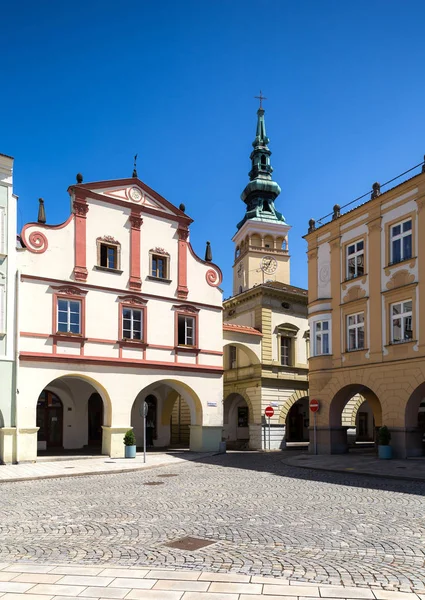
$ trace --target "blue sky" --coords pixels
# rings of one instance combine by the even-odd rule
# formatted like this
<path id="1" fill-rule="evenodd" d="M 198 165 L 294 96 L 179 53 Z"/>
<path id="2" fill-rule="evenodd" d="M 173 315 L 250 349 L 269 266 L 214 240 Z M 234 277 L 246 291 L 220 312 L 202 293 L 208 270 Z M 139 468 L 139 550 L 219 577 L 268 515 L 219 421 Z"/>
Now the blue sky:
<path id="1" fill-rule="evenodd" d="M 16 1 L 3 7 L 0 43 L 2 74 L 0 152 L 15 156 L 15 190 L 19 197 L 19 225 L 36 218 L 39 196 L 45 199 L 48 223 L 63 222 L 69 214 L 67 188 L 80 170 L 86 182 L 131 176 L 134 153 L 139 153 L 138 170 L 140 178 L 176 205 L 185 202 L 188 214 L 195 219 L 190 236 L 195 250 L 203 256 L 206 239 L 211 241 L 214 261 L 223 268 L 225 297 L 231 294 L 233 247 L 231 240 L 245 207 L 239 196 L 248 180 L 249 156 L 255 132 L 257 101 L 253 98 L 263 89 L 274 176 L 283 190 L 276 204 L 290 224 L 291 284 L 307 286 L 306 246 L 303 237 L 310 217 L 318 218 L 329 212 L 335 203 L 343 204 L 367 191 L 375 180 L 383 182 L 421 161 L 425 150 L 425 48 L 423 41 L 425 5 L 421 0 L 337 0 L 184 0 Z"/>

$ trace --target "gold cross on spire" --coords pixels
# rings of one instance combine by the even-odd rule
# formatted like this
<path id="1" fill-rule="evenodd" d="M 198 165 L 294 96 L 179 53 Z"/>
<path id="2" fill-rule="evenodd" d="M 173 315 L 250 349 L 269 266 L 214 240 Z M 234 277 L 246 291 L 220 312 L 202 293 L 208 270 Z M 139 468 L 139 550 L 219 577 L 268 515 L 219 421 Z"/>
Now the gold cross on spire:
<path id="1" fill-rule="evenodd" d="M 262 101 L 268 99 L 262 95 L 262 91 L 260 89 L 260 94 L 259 96 L 255 96 L 256 99 L 259 99 L 260 103 L 260 110 L 262 107 Z"/>

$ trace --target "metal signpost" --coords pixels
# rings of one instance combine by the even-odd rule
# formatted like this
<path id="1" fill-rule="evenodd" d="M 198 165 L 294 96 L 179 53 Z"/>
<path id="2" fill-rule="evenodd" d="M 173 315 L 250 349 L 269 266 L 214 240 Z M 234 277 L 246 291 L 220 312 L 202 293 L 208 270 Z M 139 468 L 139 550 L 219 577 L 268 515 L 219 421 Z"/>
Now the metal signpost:
<path id="1" fill-rule="evenodd" d="M 313 427 L 314 425 L 314 454 L 317 455 L 317 443 L 316 422 L 316 414 L 319 410 L 320 406 L 319 401 L 316 399 L 311 399 L 309 405 L 310 410 L 313 414 L 314 420 Z"/>
<path id="2" fill-rule="evenodd" d="M 271 432 L 270 419 L 274 414 L 274 410 L 272 406 L 267 406 L 265 410 L 265 414 L 267 418 L 268 416 L 268 439 L 269 451 L 271 448 Z"/>
<path id="3" fill-rule="evenodd" d="M 140 410 L 140 414 L 143 418 L 143 445 L 144 461 L 142 462 L 146 463 L 146 419 L 148 412 L 149 407 L 146 401 L 145 400 L 142 404 L 141 402 Z"/>

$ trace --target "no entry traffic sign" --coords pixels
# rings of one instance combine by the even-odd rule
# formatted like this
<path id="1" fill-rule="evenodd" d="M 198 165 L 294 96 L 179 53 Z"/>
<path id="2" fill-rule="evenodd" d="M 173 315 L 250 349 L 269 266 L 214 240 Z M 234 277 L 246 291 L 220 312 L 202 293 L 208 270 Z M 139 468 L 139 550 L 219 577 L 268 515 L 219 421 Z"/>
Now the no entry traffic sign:
<path id="1" fill-rule="evenodd" d="M 269 406 L 267 406 L 265 410 L 265 415 L 270 418 L 274 415 L 274 411 L 273 407 Z"/>
<path id="2" fill-rule="evenodd" d="M 310 410 L 314 413 L 319 411 L 320 406 L 319 401 L 316 399 L 311 399 L 309 405 Z"/>

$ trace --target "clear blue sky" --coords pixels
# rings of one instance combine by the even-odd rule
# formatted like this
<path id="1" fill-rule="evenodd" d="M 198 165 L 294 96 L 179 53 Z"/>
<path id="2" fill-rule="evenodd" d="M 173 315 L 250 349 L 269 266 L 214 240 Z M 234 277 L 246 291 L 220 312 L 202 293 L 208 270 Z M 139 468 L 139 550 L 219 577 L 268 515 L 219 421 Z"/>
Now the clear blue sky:
<path id="1" fill-rule="evenodd" d="M 258 90 L 266 94 L 266 119 L 275 177 L 283 191 L 276 204 L 290 224 L 291 284 L 307 285 L 306 246 L 301 236 L 306 233 L 309 218 L 324 216 L 335 203 L 344 204 L 367 190 L 375 180 L 383 182 L 421 161 L 425 148 L 425 3 L 421 0 L 297 0 L 178 0 L 96 1 L 18 0 L 3 6 L 0 42 L 2 73 L 0 152 L 15 156 L 15 190 L 19 197 L 19 225 L 36 218 L 38 196 L 45 199 L 48 223 L 63 222 L 70 212 L 67 188 L 80 170 L 86 182 L 131 176 L 133 155 L 139 153 L 138 171 L 140 178 L 176 205 L 183 201 L 194 222 L 190 236 L 195 250 L 203 256 L 206 239 L 211 241 L 214 261 L 223 268 L 225 297 L 231 294 L 232 236 L 245 208 L 239 196 L 248 180 L 249 158 L 255 127 Z"/>

